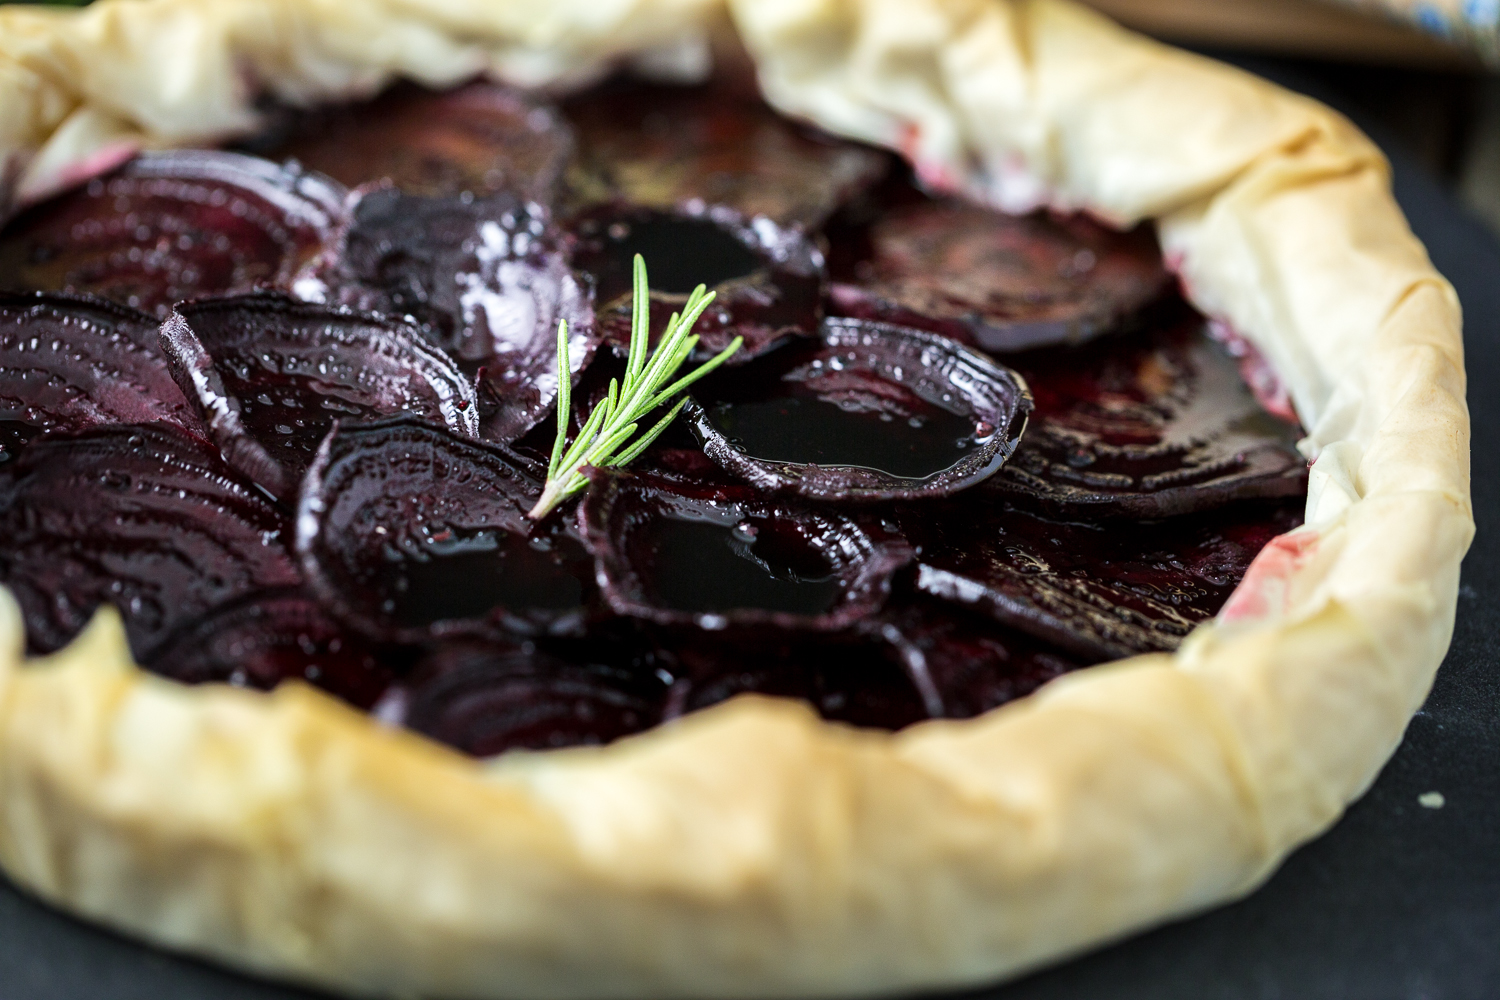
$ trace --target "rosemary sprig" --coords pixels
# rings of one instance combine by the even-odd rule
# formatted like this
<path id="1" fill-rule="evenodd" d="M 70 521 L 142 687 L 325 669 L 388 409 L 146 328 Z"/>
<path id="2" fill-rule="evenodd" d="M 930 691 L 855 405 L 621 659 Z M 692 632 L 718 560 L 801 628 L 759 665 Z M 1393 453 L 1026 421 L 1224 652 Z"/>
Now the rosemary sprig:
<path id="1" fill-rule="evenodd" d="M 723 363 L 741 347 L 744 339 L 738 336 L 721 352 L 686 376 L 669 383 L 699 342 L 699 337 L 688 333 L 716 295 L 700 285 L 690 294 L 680 314 L 673 313 L 655 350 L 649 352 L 649 292 L 645 260 L 638 253 L 634 258 L 632 328 L 623 381 L 612 378 L 606 397 L 591 413 L 570 446 L 567 441 L 571 402 L 571 377 L 566 320 L 558 324 L 558 430 L 542 495 L 527 517 L 539 521 L 560 504 L 583 491 L 589 482 L 582 468 L 622 467 L 637 458 L 670 424 L 686 403 L 685 396 L 646 432 L 631 442 L 641 420 Z"/>

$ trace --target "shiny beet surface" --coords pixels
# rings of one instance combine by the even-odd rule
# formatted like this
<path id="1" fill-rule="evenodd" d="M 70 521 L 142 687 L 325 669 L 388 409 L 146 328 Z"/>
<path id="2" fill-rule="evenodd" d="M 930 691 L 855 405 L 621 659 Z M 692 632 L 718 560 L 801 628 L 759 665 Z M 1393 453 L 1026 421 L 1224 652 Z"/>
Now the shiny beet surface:
<path id="1" fill-rule="evenodd" d="M 287 285 L 302 265 L 320 251 L 343 219 L 344 190 L 328 179 L 242 155 L 221 152 L 185 151 L 141 154 L 116 171 L 33 208 L 11 221 L 0 235 L 0 288 L 93 293 L 163 318 L 176 301 L 207 295 L 247 291 L 259 285 Z"/>
<path id="2" fill-rule="evenodd" d="M 1254 558 L 1270 539 L 1301 525 L 1301 501 L 1234 506 L 1219 511 L 1166 521 L 1133 523 L 1126 529 L 1048 520 L 972 496 L 934 508 L 909 507 L 894 518 L 918 552 L 917 589 L 950 601 L 974 607 L 1004 623 L 1094 661 L 1146 652 L 1174 650 L 1192 627 L 1215 616 Z"/>
<path id="3" fill-rule="evenodd" d="M 1009 352 L 1058 343 L 1078 344 L 1111 329 L 1163 294 L 1170 282 L 1155 240 L 1147 228 L 1119 234 L 1081 216 L 1055 218 L 1040 214 L 1018 217 L 959 202 L 921 200 L 883 212 L 865 231 L 838 235 L 840 240 L 863 245 L 863 252 L 846 249 L 835 255 L 836 270 L 829 297 L 837 313 L 929 329 L 990 352 Z"/>
<path id="4" fill-rule="evenodd" d="M 478 408 L 473 386 L 446 355 L 428 345 L 415 328 L 401 322 L 302 304 L 279 295 L 256 294 L 181 305 L 162 327 L 161 341 L 179 386 L 193 399 L 226 461 L 275 496 L 290 502 L 309 463 L 335 421 L 360 422 L 400 413 L 420 417 L 471 437 L 478 435 Z"/>
<path id="5" fill-rule="evenodd" d="M 120 609 L 135 656 L 148 660 L 165 637 L 212 609 L 259 590 L 298 585 L 299 575 L 288 549 L 290 527 L 281 512 L 219 459 L 210 445 L 167 424 L 114 427 L 33 441 L 10 466 L 10 475 L 0 485 L 0 579 L 18 599 L 26 619 L 29 645 L 34 652 L 54 651 L 75 636 L 98 605 L 109 603 Z"/>
<path id="6" fill-rule="evenodd" d="M 802 130 L 761 103 L 713 86 L 683 88 L 617 81 L 567 100 L 563 109 L 578 133 L 579 155 L 569 177 L 572 201 L 581 206 L 608 203 L 624 203 L 648 208 L 702 212 L 707 206 L 724 206 L 747 218 L 763 217 L 777 224 L 814 230 L 843 202 L 882 179 L 892 160 L 887 153 Z"/>
<path id="7" fill-rule="evenodd" d="M 546 211 L 503 194 L 485 198 L 422 198 L 383 188 L 365 194 L 357 203 L 335 260 L 322 262 L 299 291 L 358 309 L 413 317 L 431 342 L 451 354 L 467 373 L 480 373 L 486 405 L 482 430 L 487 439 L 508 442 L 524 433 L 546 414 L 557 394 L 556 339 L 559 320 L 567 320 L 570 333 L 570 364 L 575 374 L 586 366 L 597 345 L 589 290 L 574 277 L 563 237 L 548 220 Z"/>
<path id="8" fill-rule="evenodd" d="M 684 492 L 664 479 L 597 473 L 578 515 L 608 602 L 615 612 L 667 626 L 694 627 L 708 631 L 775 628 L 812 632 L 843 630 L 878 609 L 888 596 L 893 575 L 910 560 L 911 552 L 901 539 L 833 512 L 764 501 L 746 486 L 712 487 Z"/>
<path id="9" fill-rule="evenodd" d="M 243 600 L 214 610 L 175 632 L 144 663 L 152 671 L 185 683 L 217 682 L 268 690 L 285 680 L 305 680 L 360 708 L 370 708 L 392 681 L 389 659 L 369 643 L 343 629 L 314 600 L 297 590 L 281 590 L 254 594 Z"/>
<path id="10" fill-rule="evenodd" d="M 558 517 L 536 526 L 524 516 L 541 492 L 541 482 L 509 452 L 409 418 L 398 418 L 332 433 L 304 479 L 298 516 L 297 549 L 312 589 L 330 611 L 359 632 L 378 640 L 409 643 L 455 635 L 500 636 L 510 633 L 565 633 L 581 629 L 593 597 L 593 566 L 575 533 Z"/>
<path id="11" fill-rule="evenodd" d="M 1204 334 L 1201 321 L 1195 317 L 1097 341 L 1084 348 L 1032 352 L 1009 359 L 1031 385 L 1036 405 L 1026 434 L 1011 461 L 982 487 L 1019 503 L 1057 516 L 1079 518 L 1157 518 L 1213 508 L 1236 499 L 1300 496 L 1306 493 L 1307 464 L 1296 450 L 1297 427 L 1264 411 L 1241 379 L 1234 358 Z"/>
<path id="12" fill-rule="evenodd" d="M 610 650 L 597 644 L 561 659 L 535 647 L 457 640 L 442 644 L 418 665 L 406 682 L 390 690 L 375 711 L 384 719 L 399 722 L 474 756 L 489 756 L 517 748 L 540 750 L 573 745 L 602 744 L 658 724 L 667 689 L 661 676 L 637 663 L 624 662 Z"/>
<path id="13" fill-rule="evenodd" d="M 80 431 L 111 424 L 166 421 L 202 435 L 205 427 L 173 381 L 159 343 L 157 320 L 144 314 L 103 300 L 60 294 L 0 294 L 0 416 L 11 428 L 8 436 L 17 443 L 47 430 Z"/>
<path id="14" fill-rule="evenodd" d="M 509 192 L 527 200 L 551 204 L 574 146 L 571 130 L 555 109 L 521 92 L 493 84 L 477 82 L 444 92 L 429 91 L 413 84 L 398 84 L 371 101 L 307 113 L 289 113 L 279 127 L 252 146 L 256 154 L 277 160 L 294 159 L 351 187 L 384 180 L 411 194 L 431 196 Z"/>
<path id="15" fill-rule="evenodd" d="M 820 340 L 790 345 L 743 368 L 716 373 L 694 388 L 695 402 L 685 412 L 710 459 L 760 489 L 831 501 L 869 501 L 939 496 L 962 490 L 994 474 L 1017 448 L 1031 403 L 1025 383 L 1016 373 L 946 339 L 930 333 L 856 320 L 825 320 Z"/>
<path id="16" fill-rule="evenodd" d="M 595 280 L 600 335 L 621 354 L 629 347 L 631 326 L 633 258 L 638 252 L 646 259 L 651 293 L 651 334 L 653 344 L 674 312 L 680 312 L 692 290 L 701 283 L 715 293 L 715 299 L 692 329 L 701 338 L 696 357 L 711 357 L 738 335 L 745 343 L 728 363 L 741 364 L 791 338 L 814 336 L 821 311 L 822 255 L 815 245 L 798 230 L 779 227 L 764 219 L 753 222 L 720 207 L 697 213 L 668 212 L 651 209 L 606 207 L 573 219 L 569 224 L 579 243 L 574 264 Z"/>

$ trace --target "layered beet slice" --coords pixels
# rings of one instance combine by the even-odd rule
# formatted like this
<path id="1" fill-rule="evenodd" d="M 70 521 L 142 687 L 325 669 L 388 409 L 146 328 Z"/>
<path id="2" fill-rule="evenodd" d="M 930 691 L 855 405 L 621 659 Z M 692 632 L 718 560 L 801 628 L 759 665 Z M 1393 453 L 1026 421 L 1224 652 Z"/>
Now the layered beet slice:
<path id="1" fill-rule="evenodd" d="M 1295 448 L 1299 428 L 1264 411 L 1242 380 L 1233 357 L 1204 334 L 1201 320 L 1191 317 L 1144 332 L 1102 339 L 1086 348 L 1039 351 L 1010 359 L 1032 386 L 1036 406 L 1027 432 L 1011 461 L 983 487 L 1021 504 L 1061 517 L 1106 518 L 1157 518 L 1212 508 L 1236 499 L 1299 496 L 1306 492 L 1307 464 Z"/>
<path id="2" fill-rule="evenodd" d="M 295 586 L 301 581 L 288 547 L 290 524 L 268 499 L 221 461 L 208 444 L 168 424 L 108 427 L 73 436 L 52 436 L 32 442 L 11 466 L 11 474 L 0 487 L 0 530 L 7 542 L 0 551 L 0 582 L 11 589 L 23 608 L 31 650 L 45 653 L 61 647 L 84 626 L 95 609 L 106 602 L 119 608 L 136 658 L 149 660 L 164 639 L 211 610 L 262 590 Z"/>
<path id="3" fill-rule="evenodd" d="M 343 221 L 345 191 L 327 178 L 239 154 L 200 150 L 141 154 L 116 171 L 21 214 L 0 232 L 0 288 L 91 293 L 164 317 L 174 302 L 202 296 L 247 291 L 262 285 L 286 285 L 306 262 L 318 253 Z"/>
<path id="4" fill-rule="evenodd" d="M 570 99 L 563 107 L 578 133 L 579 157 L 570 173 L 571 197 L 579 205 L 618 203 L 663 210 L 701 212 L 712 206 L 725 206 L 747 219 L 763 218 L 780 225 L 815 231 L 841 204 L 883 178 L 892 160 L 888 154 L 802 129 L 759 101 L 718 86 L 692 87 L 658 86 L 621 80 Z"/>
<path id="5" fill-rule="evenodd" d="M 313 600 L 299 590 L 278 590 L 254 595 L 212 611 L 178 630 L 154 652 L 144 665 L 154 672 L 188 684 L 216 682 L 268 691 L 286 680 L 305 680 L 360 708 L 369 709 L 389 686 L 393 677 L 388 654 L 339 625 Z"/>
<path id="6" fill-rule="evenodd" d="M 893 574 L 910 561 L 911 552 L 901 538 L 832 511 L 768 502 L 746 486 L 690 488 L 664 478 L 597 474 L 579 512 L 587 543 L 595 557 L 605 597 L 614 612 L 662 625 L 712 631 L 778 628 L 808 632 L 843 630 L 881 607 L 889 595 Z"/>
<path id="7" fill-rule="evenodd" d="M 821 313 L 823 259 L 815 244 L 798 230 L 781 227 L 766 220 L 749 221 L 734 212 L 718 208 L 700 212 L 669 212 L 652 209 L 607 207 L 573 219 L 570 225 L 578 241 L 575 264 L 595 280 L 600 336 L 622 354 L 629 346 L 632 321 L 632 280 L 634 255 L 640 254 L 647 261 L 651 291 L 650 324 L 653 344 L 674 313 L 680 312 L 693 289 L 702 284 L 715 293 L 715 300 L 694 326 L 693 333 L 700 336 L 699 357 L 716 355 L 738 335 L 745 344 L 727 363 L 741 364 L 791 338 L 813 336 Z"/>
<path id="8" fill-rule="evenodd" d="M 335 421 L 360 422 L 395 414 L 417 416 L 473 438 L 478 432 L 478 407 L 473 386 L 445 354 L 430 347 L 414 327 L 397 321 L 304 304 L 277 294 L 261 294 L 183 304 L 162 327 L 161 342 L 180 386 L 200 408 L 203 419 L 227 461 L 279 499 L 290 500 L 318 447 Z"/>
<path id="9" fill-rule="evenodd" d="M 159 344 L 157 320 L 142 313 L 98 299 L 56 294 L 25 295 L 0 293 L 0 453 L 13 458 L 19 446 L 46 430 L 81 431 L 105 425 L 166 421 L 200 434 L 205 431 L 200 419 L 173 381 Z"/>
<path id="10" fill-rule="evenodd" d="M 304 481 L 298 517 L 297 549 L 312 589 L 334 615 L 365 635 L 381 641 L 420 642 L 443 637 L 565 633 L 579 630 L 587 619 L 594 592 L 594 565 L 570 525 L 557 517 L 537 526 L 525 517 L 541 492 L 541 483 L 519 458 L 507 451 L 410 418 L 398 418 L 364 426 L 340 429 L 326 440 Z"/>
<path id="11" fill-rule="evenodd" d="M 922 200 L 887 210 L 864 229 L 836 236 L 842 243 L 829 296 L 834 309 L 841 314 L 929 329 L 990 352 L 1009 352 L 1053 344 L 1077 344 L 1118 326 L 1164 293 L 1170 283 L 1157 243 L 1147 228 L 1120 234 L 1083 217 L 1009 216 L 967 203 Z"/>
<path id="12" fill-rule="evenodd" d="M 351 187 L 387 180 L 400 190 L 422 196 L 489 195 L 504 191 L 544 205 L 551 204 L 575 146 L 571 130 L 556 109 L 514 89 L 483 82 L 476 82 L 438 93 L 413 84 L 400 83 L 368 102 L 291 115 L 254 146 L 259 154 L 275 160 L 293 159 Z"/>
<path id="13" fill-rule="evenodd" d="M 485 757 L 516 749 L 542 750 L 575 745 L 604 744 L 659 723 L 667 689 L 661 675 L 625 659 L 601 643 L 567 651 L 565 660 L 532 645 L 524 645 L 456 639 L 440 645 L 418 664 L 410 676 L 385 696 L 375 712 L 386 721 L 399 722 L 473 756 Z"/>
<path id="14" fill-rule="evenodd" d="M 413 318 L 430 342 L 450 353 L 467 372 L 480 375 L 484 436 L 504 443 L 516 439 L 543 417 L 557 395 L 556 340 L 559 320 L 567 321 L 570 333 L 570 363 L 575 374 L 587 364 L 597 344 L 589 289 L 574 276 L 564 240 L 544 210 L 505 194 L 484 198 L 424 198 L 380 188 L 359 198 L 336 260 L 316 268 L 315 276 L 299 284 L 299 293 L 363 310 Z"/>
<path id="15" fill-rule="evenodd" d="M 709 458 L 761 490 L 798 494 L 819 500 L 859 502 L 948 495 L 992 476 L 1014 452 L 1032 403 L 1024 380 L 1015 373 L 939 335 L 858 320 L 825 320 L 820 340 L 793 343 L 745 367 L 712 375 L 694 388 L 695 401 L 686 412 Z"/>
<path id="16" fill-rule="evenodd" d="M 1050 520 L 971 497 L 937 506 L 910 506 L 893 517 L 919 554 L 916 588 L 934 596 L 970 607 L 1090 661 L 1175 649 L 1192 628 L 1216 615 L 1256 555 L 1269 541 L 1301 524 L 1300 504 L 1294 501 L 1244 505 L 1195 516 L 1117 527 Z"/>

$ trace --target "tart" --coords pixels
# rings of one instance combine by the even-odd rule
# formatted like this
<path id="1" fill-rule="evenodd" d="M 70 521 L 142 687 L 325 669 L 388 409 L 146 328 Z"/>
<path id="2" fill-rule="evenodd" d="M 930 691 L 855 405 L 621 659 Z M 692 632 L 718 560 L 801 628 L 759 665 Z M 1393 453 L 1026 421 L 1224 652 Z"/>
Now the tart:
<path id="1" fill-rule="evenodd" d="M 707 188 L 679 172 L 647 199 L 628 173 L 568 184 L 602 254 L 662 216 L 730 234 L 756 264 L 724 277 L 725 329 L 749 323 L 762 334 L 693 419 L 715 461 L 684 443 L 590 489 L 577 522 L 530 548 L 551 580 L 599 592 L 510 618 L 389 608 L 357 534 L 381 502 L 491 508 L 490 524 L 521 516 L 515 493 L 533 477 L 523 437 L 551 404 L 526 345 L 497 336 L 490 311 L 409 310 L 434 273 L 469 275 L 555 317 L 579 306 L 565 275 L 515 247 L 554 238 L 519 202 L 455 266 L 407 252 L 399 269 L 384 258 L 418 190 L 370 191 L 348 212 L 298 172 L 261 187 L 238 171 L 243 209 L 295 198 L 306 227 L 259 226 L 258 253 L 220 253 L 222 288 L 280 280 L 302 303 L 268 294 L 181 306 L 154 343 L 148 312 L 64 297 L 6 300 L 15 320 L 89 330 L 63 361 L 90 374 L 6 429 L 9 560 L 42 551 L 4 606 L 7 655 L 0 672 L 0 864 L 22 886 L 93 919 L 245 968 L 362 994 L 463 996 L 824 995 L 980 983 L 1249 890 L 1370 783 L 1425 693 L 1451 633 L 1459 561 L 1472 534 L 1458 303 L 1399 217 L 1379 152 L 1334 114 L 1234 71 L 1140 40 L 1064 3 L 731 4 L 727 15 L 778 112 L 906 157 L 920 186 L 956 200 L 880 214 L 828 317 L 788 344 L 799 310 L 768 320 L 751 291 L 795 288 L 814 226 L 863 225 L 854 210 L 870 150 L 843 158 L 811 196 L 716 215 L 707 198 L 764 197 L 770 182 Z M 1233 544 L 1259 553 L 1225 601 L 1143 602 L 1133 554 L 1104 553 L 1143 518 L 1195 546 L 1188 564 L 1222 569 L 1225 497 L 1295 493 L 1298 470 L 1275 449 L 1227 444 L 1247 423 L 1227 420 L 1205 446 L 1120 449 L 1081 389 L 1041 397 L 1049 361 L 1029 361 L 1039 435 L 987 421 L 994 454 L 938 469 L 886 468 L 887 480 L 828 475 L 826 458 L 755 448 L 740 385 L 790 384 L 784 399 L 881 399 L 874 420 L 934 403 L 894 373 L 893 348 L 828 378 L 843 336 L 958 353 L 992 390 L 1020 368 L 975 353 L 1107 334 L 1154 279 L 1125 242 L 1103 309 L 1088 295 L 1016 318 L 959 282 L 927 282 L 905 254 L 918 244 L 963 256 L 969 205 L 1087 213 L 1121 233 L 1148 219 L 1191 304 L 1286 390 L 1311 460 L 1305 510 Z M 407 4 L 103 3 L 74 14 L 0 14 L 6 181 L 19 206 L 154 147 L 266 138 L 255 97 L 325 105 L 370 92 L 398 74 L 439 87 L 484 71 L 518 84 L 576 90 L 615 65 L 678 78 L 702 72 L 724 12 L 716 4 L 641 4 L 607 14 Z M 785 606 L 740 615 L 693 606 L 660 565 L 669 539 L 706 529 L 750 545 L 836 539 L 842 560 Z M 348 380 L 377 375 L 351 426 L 266 420 L 289 399 L 241 387 L 228 309 L 270 311 L 289 384 L 350 406 Z M 1116 363 L 1129 345 L 1058 346 L 1103 364 L 1089 379 L 1165 386 L 1161 427 L 1204 410 L 1172 383 L 1197 341 L 1148 352 L 1160 364 Z M 579 711 L 514 724 L 542 744 L 621 737 L 605 745 L 497 755 L 492 720 L 520 715 L 548 689 Z M 611 635 L 621 619 L 676 631 L 677 701 L 652 688 L 637 629 Z M 460 176 L 475 198 L 519 198 L 503 174 L 432 171 L 420 155 L 381 168 L 431 186 Z M 921 509 L 936 502 L 1015 511 L 1001 546 L 977 513 L 978 545 Z M 126 544 L 129 526 L 182 522 L 184 506 L 226 513 L 162 549 Z M 140 487 L 127 509 L 69 509 L 73 494 L 123 474 Z M 318 483 L 318 504 L 300 504 L 292 559 L 272 535 L 293 483 Z M 98 551 L 114 553 L 132 597 L 96 615 Z M 349 680 L 341 702 L 297 680 L 258 691 L 308 659 Z M 234 571 L 203 580 L 155 571 L 212 543 Z M 452 491 L 433 497 L 368 484 L 462 468 Z M 609 364 L 608 293 L 572 358 Z M 515 132 L 515 102 L 467 97 L 501 137 Z M 1059 551 L 1116 576 L 1027 572 Z M 536 152 L 527 199 L 548 188 L 554 144 Z M 978 423 L 997 395 L 987 391 L 942 412 Z M 191 287 L 186 249 L 173 265 L 166 300 Z M 1117 237 L 1073 232 L 1098 262 Z M 133 655 L 167 665 L 190 686 L 139 670 Z M 415 638 L 432 645 L 415 663 L 390 658 Z M 324 382 L 307 374 L 307 358 L 349 374 Z M 469 133 L 442 146 L 452 163 L 473 147 Z M 9 223 L 45 228 L 41 205 Z M 297 234 L 327 226 L 314 254 Z M 60 649 L 27 662 L 26 642 Z"/>

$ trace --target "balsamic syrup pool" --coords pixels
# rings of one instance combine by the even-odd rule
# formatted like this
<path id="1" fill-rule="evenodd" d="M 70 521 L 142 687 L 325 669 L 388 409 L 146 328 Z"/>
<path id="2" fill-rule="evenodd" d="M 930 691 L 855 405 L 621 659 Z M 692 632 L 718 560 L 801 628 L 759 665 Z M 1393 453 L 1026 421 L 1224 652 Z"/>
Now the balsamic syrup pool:
<path id="1" fill-rule="evenodd" d="M 747 277 L 763 266 L 760 256 L 731 232 L 707 218 L 652 211 L 638 211 L 616 217 L 613 221 L 601 220 L 604 238 L 598 259 L 580 261 L 585 270 L 592 271 L 599 283 L 600 301 L 608 301 L 630 290 L 634 256 L 640 253 L 649 264 L 649 276 L 652 292 L 687 296 L 699 283 L 711 288 L 726 281 Z"/>
<path id="2" fill-rule="evenodd" d="M 746 608 L 813 616 L 829 611 L 838 600 L 839 586 L 832 566 L 790 527 L 765 518 L 748 517 L 731 524 L 670 516 L 659 519 L 653 527 L 651 542 L 653 569 L 651 585 L 661 603 L 675 610 L 696 613 L 718 613 Z"/>

